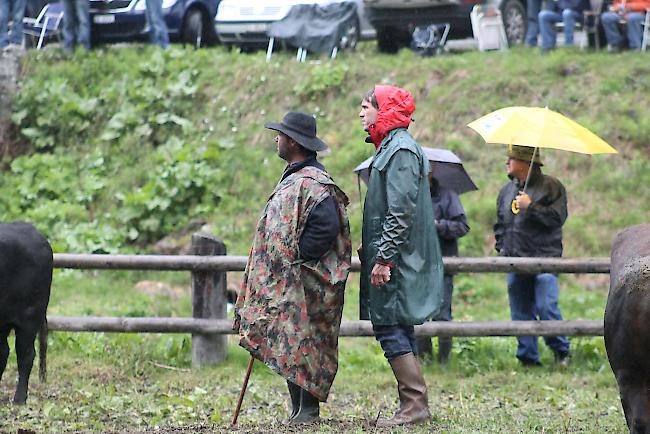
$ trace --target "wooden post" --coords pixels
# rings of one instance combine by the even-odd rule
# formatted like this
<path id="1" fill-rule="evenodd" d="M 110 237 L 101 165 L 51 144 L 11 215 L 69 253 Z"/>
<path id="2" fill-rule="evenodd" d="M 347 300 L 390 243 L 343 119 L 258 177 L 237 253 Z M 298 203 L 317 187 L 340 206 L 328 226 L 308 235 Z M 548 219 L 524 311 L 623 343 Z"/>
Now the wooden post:
<path id="1" fill-rule="evenodd" d="M 192 303 L 193 319 L 226 319 L 226 271 L 217 272 L 194 270 L 192 274 Z M 221 334 L 192 334 L 192 366 L 197 367 L 217 363 L 224 360 L 227 354 L 227 335 Z M 192 249 L 194 254 L 203 256 L 226 255 L 226 249 L 225 244 L 210 234 L 202 233 L 195 233 L 192 237 Z"/>

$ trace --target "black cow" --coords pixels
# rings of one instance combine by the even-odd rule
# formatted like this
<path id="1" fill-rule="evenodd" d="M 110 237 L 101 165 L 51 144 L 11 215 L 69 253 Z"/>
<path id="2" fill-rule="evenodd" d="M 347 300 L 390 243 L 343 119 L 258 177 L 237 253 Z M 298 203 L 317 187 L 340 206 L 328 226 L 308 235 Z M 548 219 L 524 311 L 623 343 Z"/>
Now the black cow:
<path id="1" fill-rule="evenodd" d="M 46 312 L 49 300 L 53 266 L 53 253 L 47 239 L 30 224 L 19 222 L 7 224 L 0 224 L 0 379 L 5 369 L 9 353 L 7 338 L 12 328 L 15 333 L 15 347 L 18 365 L 18 383 L 14 397 L 14 403 L 21 404 L 26 403 L 29 379 L 35 355 L 34 341 L 40 329 L 39 349 L 40 373 L 41 381 L 45 381 L 46 353 L 47 340 L 46 329 Z"/>
<path id="2" fill-rule="evenodd" d="M 617 381 L 622 404 L 628 427 L 633 434 L 650 434 L 650 224 L 629 227 L 618 234 L 613 243 L 611 256 L 610 289 L 605 312 L 604 329 L 605 344 L 610 364 Z"/>

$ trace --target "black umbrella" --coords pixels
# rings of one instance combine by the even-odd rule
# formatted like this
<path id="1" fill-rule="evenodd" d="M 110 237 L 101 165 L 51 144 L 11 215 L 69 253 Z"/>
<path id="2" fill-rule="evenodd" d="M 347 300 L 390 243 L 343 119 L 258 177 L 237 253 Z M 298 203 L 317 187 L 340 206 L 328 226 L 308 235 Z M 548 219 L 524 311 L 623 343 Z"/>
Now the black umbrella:
<path id="1" fill-rule="evenodd" d="M 460 159 L 451 151 L 442 149 L 421 147 L 429 161 L 437 162 L 434 169 L 434 176 L 441 185 L 454 190 L 458 195 L 469 191 L 474 191 L 478 189 L 465 170 Z M 370 157 L 355 168 L 354 171 L 366 184 L 369 178 L 369 168 L 374 157 Z"/>

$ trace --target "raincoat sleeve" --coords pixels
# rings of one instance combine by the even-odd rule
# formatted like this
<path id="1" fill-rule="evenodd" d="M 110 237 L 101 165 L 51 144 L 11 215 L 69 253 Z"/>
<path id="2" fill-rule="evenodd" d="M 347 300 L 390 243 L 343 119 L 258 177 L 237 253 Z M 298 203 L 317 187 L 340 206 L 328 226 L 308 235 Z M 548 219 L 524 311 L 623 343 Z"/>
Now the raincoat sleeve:
<path id="1" fill-rule="evenodd" d="M 378 246 L 376 262 L 396 266 L 399 259 L 399 249 L 407 241 L 416 209 L 416 203 L 420 179 L 419 162 L 417 155 L 409 150 L 403 149 L 396 152 L 392 157 L 386 169 L 386 190 L 387 212 Z"/>
<path id="2" fill-rule="evenodd" d="M 438 220 L 436 225 L 437 233 L 440 238 L 450 240 L 457 239 L 465 235 L 470 230 L 463 207 L 457 194 L 451 191 L 447 193 L 448 198 L 447 205 L 443 216 Z"/>
<path id="3" fill-rule="evenodd" d="M 308 261 L 319 259 L 331 248 L 332 244 L 337 237 L 340 231 L 340 225 L 338 213 L 335 201 L 330 195 L 314 207 L 307 219 L 306 224 L 299 241 L 299 253 L 301 258 Z"/>
<path id="4" fill-rule="evenodd" d="M 494 231 L 496 244 L 495 245 L 495 250 L 500 253 L 502 249 L 503 245 L 504 223 L 502 217 L 502 203 L 504 191 L 503 188 L 499 193 L 496 203 L 497 215 L 497 219 L 494 225 L 493 229 Z"/>
<path id="5" fill-rule="evenodd" d="M 526 212 L 525 218 L 536 222 L 549 229 L 553 229 L 561 227 L 564 223 L 568 215 L 566 191 L 564 187 L 557 181 L 550 181 L 545 187 L 545 194 L 538 200 L 532 202 L 529 206 Z"/>

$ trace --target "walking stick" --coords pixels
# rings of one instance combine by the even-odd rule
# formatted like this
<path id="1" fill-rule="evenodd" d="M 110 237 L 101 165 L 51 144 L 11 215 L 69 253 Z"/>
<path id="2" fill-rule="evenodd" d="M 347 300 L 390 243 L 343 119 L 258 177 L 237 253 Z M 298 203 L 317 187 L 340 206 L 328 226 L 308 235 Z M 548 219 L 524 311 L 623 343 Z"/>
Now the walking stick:
<path id="1" fill-rule="evenodd" d="M 237 404 L 231 425 L 233 428 L 236 424 L 246 390 L 251 373 L 255 358 L 251 355 L 248 365 L 247 370 L 242 388 L 240 392 Z"/>

